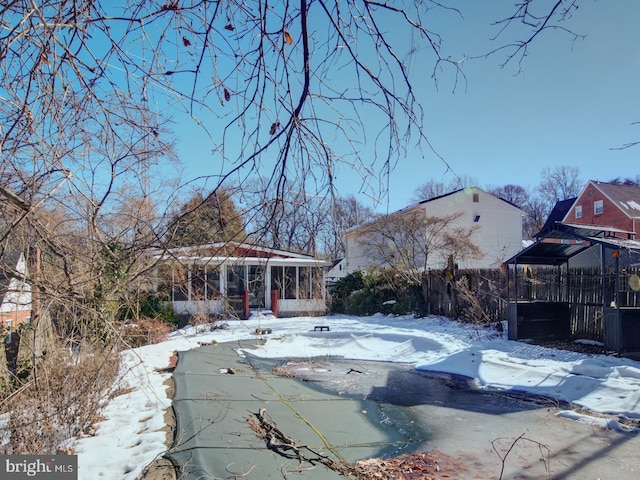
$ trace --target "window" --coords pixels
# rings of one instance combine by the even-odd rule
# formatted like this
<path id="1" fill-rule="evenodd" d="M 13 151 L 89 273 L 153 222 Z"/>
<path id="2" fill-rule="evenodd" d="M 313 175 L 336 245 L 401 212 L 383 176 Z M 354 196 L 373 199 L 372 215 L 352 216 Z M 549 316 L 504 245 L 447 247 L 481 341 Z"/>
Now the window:
<path id="1" fill-rule="evenodd" d="M 311 298 L 316 299 L 324 299 L 324 285 L 322 272 L 322 268 L 318 267 L 312 267 L 311 273 L 312 287 L 312 293 Z"/>
<path id="2" fill-rule="evenodd" d="M 473 202 L 475 203 L 479 203 L 479 193 L 473 193 Z"/>
<path id="3" fill-rule="evenodd" d="M 6 321 L 6 329 L 7 333 L 6 342 L 8 344 L 12 343 L 12 320 L 8 319 Z"/>
<path id="4" fill-rule="evenodd" d="M 292 267 L 288 266 L 284 268 L 284 296 L 281 298 L 288 299 L 297 299 L 296 284 L 296 279 L 297 267 Z"/>
<path id="5" fill-rule="evenodd" d="M 194 266 L 191 270 L 191 296 L 190 300 L 195 301 L 205 301 L 205 286 L 206 282 L 205 277 L 205 268 L 200 266 Z"/>
<path id="6" fill-rule="evenodd" d="M 207 267 L 206 276 L 206 300 L 218 299 L 220 296 L 220 269 L 213 267 Z"/>
<path id="7" fill-rule="evenodd" d="M 604 207 L 603 206 L 603 200 L 596 200 L 598 201 L 594 201 L 594 213 L 595 215 L 599 215 L 603 214 Z"/>
<path id="8" fill-rule="evenodd" d="M 480 216 L 481 215 L 477 214 L 474 216 L 474 220 L 472 220 L 476 223 L 479 222 L 480 218 Z"/>
<path id="9" fill-rule="evenodd" d="M 575 207 L 575 218 L 578 219 L 582 218 L 582 207 L 583 206 L 579 205 Z"/>
<path id="10" fill-rule="evenodd" d="M 299 267 L 298 276 L 299 274 L 299 299 L 308 299 L 312 298 L 312 286 L 311 271 L 310 267 Z"/>
<path id="11" fill-rule="evenodd" d="M 273 290 L 279 290 L 279 299 L 299 299 L 303 300 L 312 299 L 323 299 L 323 282 L 322 269 L 315 267 L 302 266 L 298 267 L 288 266 L 284 267 L 278 266 L 271 266 L 271 282 Z"/>
<path id="12" fill-rule="evenodd" d="M 265 292 L 264 271 L 264 267 L 257 265 L 250 265 L 248 268 L 248 289 L 250 293 L 249 300 L 249 306 L 252 308 L 264 308 Z"/>
<path id="13" fill-rule="evenodd" d="M 247 287 L 245 279 L 245 265 L 231 265 L 226 268 L 227 275 L 226 278 L 226 293 L 228 298 L 242 298 Z"/>
<path id="14" fill-rule="evenodd" d="M 173 269 L 173 265 L 166 263 L 160 265 L 156 271 L 157 279 L 157 290 L 160 295 L 162 300 L 174 300 L 172 295 L 174 282 Z"/>
<path id="15" fill-rule="evenodd" d="M 271 290 L 278 290 L 279 294 L 278 295 L 279 298 L 282 298 L 283 286 L 283 266 L 271 266 Z"/>
<path id="16" fill-rule="evenodd" d="M 187 268 L 182 266 L 176 266 L 173 272 L 173 301 L 188 301 L 189 281 L 189 273 Z"/>

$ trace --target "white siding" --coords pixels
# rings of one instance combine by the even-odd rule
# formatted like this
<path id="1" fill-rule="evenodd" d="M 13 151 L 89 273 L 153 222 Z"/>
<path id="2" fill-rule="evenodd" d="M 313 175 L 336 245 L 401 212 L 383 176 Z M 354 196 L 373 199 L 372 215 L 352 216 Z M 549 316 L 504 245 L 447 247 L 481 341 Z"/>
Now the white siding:
<path id="1" fill-rule="evenodd" d="M 447 207 L 450 214 L 462 212 L 462 216 L 457 221 L 458 226 L 466 228 L 478 225 L 477 231 L 473 233 L 472 240 L 483 251 L 483 257 L 477 260 L 466 261 L 459 261 L 459 268 L 495 268 L 500 266 L 502 262 L 519 252 L 522 247 L 522 210 L 478 188 L 471 188 L 452 195 Z M 449 196 L 433 201 L 434 212 L 447 210 L 441 208 L 442 201 L 448 200 Z M 473 193 L 477 193 L 479 201 L 473 203 Z M 480 215 L 479 222 L 473 222 L 476 215 Z"/>
<path id="2" fill-rule="evenodd" d="M 370 258 L 365 252 L 361 244 L 358 242 L 359 236 L 357 231 L 353 231 L 346 234 L 346 271 L 348 275 L 358 270 L 367 271 L 372 268 L 379 265 Z"/>
<path id="3" fill-rule="evenodd" d="M 343 258 L 330 269 L 326 272 L 325 276 L 327 281 L 337 281 L 343 278 L 347 275 L 346 266 L 346 258 Z"/>
<path id="4" fill-rule="evenodd" d="M 482 258 L 475 260 L 458 259 L 458 268 L 496 268 L 505 260 L 516 254 L 522 247 L 522 210 L 478 188 L 474 187 L 419 204 L 410 208 L 423 208 L 427 216 L 436 217 L 444 217 L 456 214 L 462 214 L 452 226 L 466 228 L 478 226 L 471 239 L 483 252 Z M 367 271 L 376 266 L 380 266 L 377 259 L 369 258 L 358 241 L 358 229 L 348 232 L 346 237 L 347 253 L 347 272 L 351 273 L 357 270 Z M 435 252 L 430 254 L 428 267 L 436 269 L 446 268 L 446 251 L 439 255 Z M 474 194 L 477 194 L 478 202 L 474 202 Z M 479 215 L 478 222 L 473 220 Z"/>
<path id="5" fill-rule="evenodd" d="M 30 310 L 32 302 L 31 286 L 20 279 L 14 277 L 9 280 L 6 292 L 0 306 L 0 312 L 5 313 Z M 27 267 L 25 257 L 21 254 L 15 269 L 17 273 L 21 274 L 22 278 L 26 277 Z"/>

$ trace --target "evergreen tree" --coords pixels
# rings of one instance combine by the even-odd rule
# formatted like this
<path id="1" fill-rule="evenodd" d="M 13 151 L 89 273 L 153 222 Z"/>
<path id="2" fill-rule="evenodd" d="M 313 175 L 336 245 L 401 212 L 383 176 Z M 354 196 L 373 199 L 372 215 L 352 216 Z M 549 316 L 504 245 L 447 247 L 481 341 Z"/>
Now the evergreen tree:
<path id="1" fill-rule="evenodd" d="M 205 197 L 202 192 L 196 192 L 193 197 L 186 202 L 173 217 L 169 231 L 168 244 L 173 247 L 178 246 L 200 245 L 217 242 L 238 241 L 243 241 L 246 236 L 242 214 L 233 201 L 230 189 L 218 188 Z"/>

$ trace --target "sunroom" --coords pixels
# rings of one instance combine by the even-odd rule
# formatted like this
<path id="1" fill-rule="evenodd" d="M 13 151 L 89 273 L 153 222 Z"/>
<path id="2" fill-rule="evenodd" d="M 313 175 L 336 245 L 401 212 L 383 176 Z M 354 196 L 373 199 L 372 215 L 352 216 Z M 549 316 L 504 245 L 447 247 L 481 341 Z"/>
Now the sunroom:
<path id="1" fill-rule="evenodd" d="M 180 315 L 193 315 L 197 314 L 218 315 L 232 314 L 246 319 L 251 313 L 268 310 L 277 316 L 322 315 L 326 311 L 324 271 L 327 262 L 311 256 L 242 243 L 229 242 L 176 248 L 155 256 L 158 260 L 156 289 L 172 302 L 174 310 Z"/>

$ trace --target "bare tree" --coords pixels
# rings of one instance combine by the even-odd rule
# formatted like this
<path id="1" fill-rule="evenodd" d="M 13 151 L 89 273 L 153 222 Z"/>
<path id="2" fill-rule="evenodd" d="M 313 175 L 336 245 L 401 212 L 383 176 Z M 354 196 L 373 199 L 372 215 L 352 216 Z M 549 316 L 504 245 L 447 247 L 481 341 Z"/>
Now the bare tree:
<path id="1" fill-rule="evenodd" d="M 394 269 L 410 283 L 420 284 L 423 272 L 433 265 L 443 268 L 449 263 L 465 259 L 476 259 L 482 254 L 481 249 L 472 241 L 472 234 L 478 227 L 460 227 L 455 224 L 462 214 L 453 214 L 441 217 L 427 216 L 422 208 L 414 208 L 408 210 L 380 216 L 377 220 L 362 228 L 357 240 L 367 255 L 378 260 L 380 265 Z"/>
<path id="2" fill-rule="evenodd" d="M 640 186 L 640 175 L 636 175 L 636 177 L 634 178 L 626 177 L 628 178 L 623 178 L 617 177 L 608 181 L 607 183 L 611 183 L 620 185 L 635 186 Z"/>
<path id="3" fill-rule="evenodd" d="M 567 23 L 577 11 L 581 2 L 577 0 L 554 0 L 550 2 L 543 2 L 536 0 L 522 0 L 515 5 L 515 11 L 510 15 L 496 21 L 495 25 L 500 29 L 495 37 L 508 37 L 510 33 L 514 32 L 515 41 L 508 41 L 483 56 L 489 56 L 500 52 L 507 54 L 502 65 L 503 67 L 510 63 L 515 62 L 520 70 L 531 46 L 538 37 L 550 32 L 561 32 L 567 35 L 574 41 L 585 37 L 571 30 Z"/>
<path id="4" fill-rule="evenodd" d="M 241 190 L 238 194 L 239 204 L 243 211 L 243 215 L 246 221 L 249 240 L 278 249 L 300 252 L 315 255 L 321 253 L 321 232 L 328 227 L 327 216 L 328 207 L 326 197 L 308 194 L 297 184 L 287 181 L 282 184 L 287 192 L 286 196 L 282 198 L 275 196 L 269 187 L 269 178 L 256 177 L 244 182 Z"/>
<path id="5" fill-rule="evenodd" d="M 412 56 L 433 67 L 432 80 L 446 66 L 457 78 L 463 78 L 459 63 L 443 54 L 440 37 L 427 26 L 432 8 L 460 14 L 435 0 L 397 4 L 367 0 L 330 3 L 322 0 L 277 3 L 194 0 L 126 0 L 122 3 L 69 0 L 15 1 L 4 2 L 0 8 L 0 195 L 3 215 L 0 233 L 1 246 L 39 247 L 43 264 L 29 281 L 41 295 L 41 316 L 47 311 L 61 338 L 92 339 L 94 348 L 110 359 L 96 355 L 96 370 L 76 369 L 78 382 L 68 382 L 71 391 L 93 391 L 92 405 L 105 385 L 95 383 L 106 366 L 114 366 L 114 341 L 118 336 L 118 307 L 138 286 L 148 268 L 144 253 L 165 239 L 166 212 L 185 190 L 171 187 L 165 176 L 154 174 L 157 164 L 167 164 L 175 158 L 168 120 L 174 114 L 207 132 L 212 146 L 208 192 L 229 184 L 242 184 L 258 172 L 265 177 L 276 222 L 280 206 L 290 199 L 292 184 L 302 195 L 297 199 L 328 198 L 335 192 L 335 176 L 341 168 L 361 174 L 360 189 L 376 197 L 385 194 L 389 171 L 406 156 L 407 143 L 429 150 L 423 113 L 408 66 Z M 19 433 L 21 418 L 32 425 L 66 411 L 65 423 L 82 417 L 66 402 L 83 403 L 83 398 L 67 399 L 52 409 L 40 410 L 50 396 L 53 381 L 46 386 L 37 381 L 38 364 L 51 372 L 66 362 L 34 355 L 29 393 L 34 401 L 14 402 L 30 406 L 24 415 L 12 415 Z M 535 33 L 515 51 L 524 53 L 535 35 L 566 17 L 570 9 L 553 8 L 531 23 L 530 7 L 538 1 L 530 0 L 507 23 L 522 19 Z M 84 425 L 60 423 L 66 434 L 78 432 Z M 56 449 L 54 440 L 44 447 L 31 449 L 43 453 Z M 58 389 L 68 372 L 60 370 Z"/>
<path id="6" fill-rule="evenodd" d="M 541 188 L 537 188 L 531 192 L 525 188 L 518 185 L 509 184 L 499 187 L 488 187 L 487 191 L 496 196 L 510 202 L 524 210 L 525 214 L 523 221 L 523 237 L 530 238 L 538 232 L 542 228 L 551 209 L 555 203 L 551 204 L 549 200 L 544 198 L 541 194 Z M 548 177 L 542 180 L 541 185 L 545 184 L 552 185 L 552 181 Z"/>
<path id="7" fill-rule="evenodd" d="M 541 200 L 536 191 L 532 192 L 520 185 L 508 184 L 500 187 L 488 187 L 487 191 L 492 194 L 509 202 L 521 208 L 526 214 L 523 220 L 523 237 L 529 238 L 540 230 L 546 219 L 548 212 L 548 208 L 547 203 Z"/>
<path id="8" fill-rule="evenodd" d="M 414 191 L 412 198 L 413 202 L 418 202 L 432 199 L 457 190 L 473 186 L 477 186 L 478 181 L 474 178 L 467 175 L 462 175 L 460 176 L 456 176 L 447 183 L 439 182 L 432 179 L 417 187 Z"/>
<path id="9" fill-rule="evenodd" d="M 543 169 L 541 174 L 542 178 L 538 188 L 539 193 L 542 199 L 548 203 L 552 207 L 557 201 L 572 198 L 578 196 L 585 183 L 579 178 L 581 173 L 579 168 L 574 166 L 557 166 L 552 169 L 547 167 Z"/>
<path id="10" fill-rule="evenodd" d="M 99 252 L 112 241 L 99 218 L 126 177 L 136 178 L 141 190 L 146 190 L 151 166 L 159 154 L 167 156 L 172 144 L 161 112 L 170 109 L 191 118 L 210 135 L 212 150 L 211 174 L 212 190 L 229 180 L 240 185 L 258 171 L 267 177 L 273 205 L 283 204 L 293 183 L 307 197 L 333 191 L 336 172 L 348 168 L 362 174 L 361 188 L 376 196 L 385 191 L 389 170 L 406 156 L 405 142 L 429 147 L 423 121 L 424 115 L 405 61 L 417 55 L 433 66 L 433 79 L 446 66 L 457 76 L 462 75 L 459 64 L 442 52 L 441 37 L 427 26 L 433 8 L 458 16 L 460 12 L 433 1 L 397 5 L 373 1 L 334 3 L 312 0 L 266 6 L 262 3 L 133 1 L 123 3 L 46 0 L 37 5 L 25 2 L 11 2 L 1 8 L 0 58 L 3 102 L 0 108 L 0 148 L 3 158 L 1 194 L 21 212 L 17 219 L 62 193 L 82 199 L 64 207 L 90 225 L 90 239 L 100 242 Z M 555 8 L 547 12 L 547 22 L 531 22 L 532 0 L 506 23 L 520 19 L 537 33 L 565 17 L 569 9 Z M 415 48 L 419 42 L 429 48 Z M 374 147 L 362 150 L 363 143 Z"/>
<path id="11" fill-rule="evenodd" d="M 530 238 L 540 231 L 550 213 L 552 206 L 550 207 L 548 203 L 538 196 L 534 196 L 524 209 L 526 213 L 523 223 L 523 236 L 526 238 Z"/>
<path id="12" fill-rule="evenodd" d="M 447 185 L 442 182 L 438 182 L 432 179 L 421 185 L 420 185 L 415 189 L 412 197 L 412 201 L 417 202 L 433 199 L 451 191 Z"/>
<path id="13" fill-rule="evenodd" d="M 519 207 L 524 209 L 530 201 L 531 195 L 525 188 L 519 185 L 508 184 L 500 187 L 488 187 L 487 192 L 497 197 L 507 201 Z"/>
<path id="14" fill-rule="evenodd" d="M 157 243 L 157 214 L 162 212 L 162 205 L 153 203 L 154 181 L 150 174 L 153 164 L 172 160 L 172 142 L 163 120 L 148 109 L 144 103 L 117 87 L 114 78 L 106 82 L 103 71 L 112 59 L 96 56 L 101 47 L 92 40 L 90 22 L 92 5 L 85 2 L 45 2 L 39 5 L 15 2 L 0 6 L 0 96 L 0 202 L 4 218 L 0 226 L 0 249 L 17 249 L 30 256 L 28 281 L 34 294 L 31 321 L 17 327 L 21 332 L 16 366 L 5 394 L 17 391 L 22 395 L 2 408 L 20 405 L 25 410 L 12 412 L 11 443 L 2 451 L 17 453 L 38 451 L 55 453 L 62 437 L 80 433 L 93 413 L 82 409 L 96 407 L 106 388 L 111 388 L 118 364 L 118 314 L 125 292 L 145 269 L 144 250 Z M 95 356 L 84 356 L 76 365 L 60 370 L 60 365 L 68 366 L 67 352 L 81 344 Z M 73 397 L 59 394 L 67 386 Z"/>
<path id="15" fill-rule="evenodd" d="M 530 201 L 528 208 L 524 208 L 528 215 L 526 232 L 529 236 L 534 234 L 541 228 L 557 201 L 573 198 L 579 194 L 583 187 L 583 182 L 580 178 L 580 171 L 578 167 L 570 166 L 557 166 L 552 169 L 547 167 L 542 170 L 541 174 L 542 178 L 537 188 L 538 197 L 537 201 Z"/>
<path id="16" fill-rule="evenodd" d="M 328 258 L 335 259 L 342 258 L 346 253 L 346 232 L 352 228 L 367 223 L 375 218 L 375 214 L 372 208 L 362 204 L 355 196 L 350 195 L 345 197 L 334 197 L 329 211 L 330 225 L 329 231 L 326 233 L 325 250 Z"/>
<path id="17" fill-rule="evenodd" d="M 372 219 L 375 215 L 372 209 L 364 205 L 353 196 L 341 197 L 334 195 L 313 195 L 300 189 L 298 184 L 287 184 L 288 195 L 284 198 L 274 198 L 268 186 L 268 179 L 259 177 L 244 183 L 240 196 L 251 240 L 278 248 L 297 251 L 332 259 L 341 258 L 345 251 L 345 232 L 350 228 Z"/>

